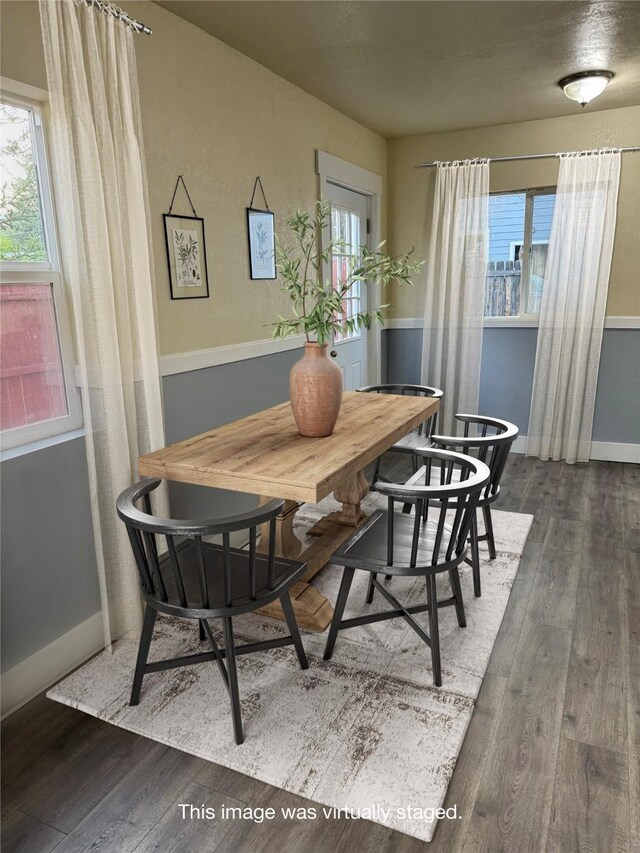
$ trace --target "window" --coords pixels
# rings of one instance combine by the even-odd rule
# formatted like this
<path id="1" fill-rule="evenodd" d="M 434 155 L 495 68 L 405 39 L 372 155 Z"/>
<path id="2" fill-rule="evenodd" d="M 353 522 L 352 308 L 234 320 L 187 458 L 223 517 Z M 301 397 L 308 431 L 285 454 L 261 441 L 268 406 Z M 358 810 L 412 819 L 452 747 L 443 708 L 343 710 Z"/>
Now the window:
<path id="1" fill-rule="evenodd" d="M 361 220 L 358 213 L 332 204 L 331 209 L 331 220 L 332 240 L 335 244 L 332 253 L 332 279 L 334 288 L 342 285 L 361 262 Z M 344 298 L 341 317 L 343 321 L 352 318 L 362 311 L 362 300 L 361 285 L 360 281 L 355 281 Z M 363 335 L 359 328 L 351 331 L 345 327 L 342 332 L 335 332 L 333 341 L 338 342 L 359 338 Z"/>
<path id="2" fill-rule="evenodd" d="M 525 317 L 538 315 L 543 288 L 550 231 L 555 199 L 555 189 L 544 189 L 490 195 L 489 204 L 489 259 L 485 287 L 484 317 Z"/>
<path id="3" fill-rule="evenodd" d="M 69 329 L 56 248 L 53 212 L 48 180 L 41 112 L 37 104 L 9 97 L 3 95 L 0 104 L 0 426 L 3 447 L 15 446 L 73 429 L 81 424 L 79 400 L 73 381 L 73 363 Z"/>

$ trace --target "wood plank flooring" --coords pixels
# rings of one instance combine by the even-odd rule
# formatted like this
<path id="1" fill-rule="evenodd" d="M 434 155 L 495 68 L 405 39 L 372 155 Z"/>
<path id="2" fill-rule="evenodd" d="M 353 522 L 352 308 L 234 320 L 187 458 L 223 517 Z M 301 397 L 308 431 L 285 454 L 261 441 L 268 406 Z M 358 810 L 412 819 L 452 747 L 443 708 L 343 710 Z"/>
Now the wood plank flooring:
<path id="1" fill-rule="evenodd" d="M 446 807 L 457 806 L 458 820 L 442 820 L 430 845 L 365 821 L 277 819 L 261 822 L 182 819 L 181 803 L 202 807 L 309 808 L 314 804 L 270 786 L 116 728 L 39 696 L 3 723 L 3 852 L 146 853 L 321 853 L 376 850 L 385 853 L 454 853 L 472 851 L 516 853 L 552 853 L 631 851 L 640 849 L 640 467 L 602 462 L 571 466 L 513 456 L 505 474 L 500 509 L 535 513 L 535 520 L 471 723 L 447 794 Z"/>

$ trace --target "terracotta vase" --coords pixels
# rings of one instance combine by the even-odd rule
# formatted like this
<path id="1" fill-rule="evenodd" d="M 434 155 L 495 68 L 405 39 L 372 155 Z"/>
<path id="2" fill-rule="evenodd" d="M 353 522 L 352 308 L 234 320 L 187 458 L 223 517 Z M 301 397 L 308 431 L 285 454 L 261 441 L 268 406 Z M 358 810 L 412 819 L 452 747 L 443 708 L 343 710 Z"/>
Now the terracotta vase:
<path id="1" fill-rule="evenodd" d="M 338 417 L 342 400 L 343 377 L 341 369 L 327 354 L 327 344 L 321 345 L 315 343 L 304 343 L 304 355 L 291 369 L 289 383 L 290 399 L 294 418 L 300 434 L 309 437 L 331 436 Z"/>

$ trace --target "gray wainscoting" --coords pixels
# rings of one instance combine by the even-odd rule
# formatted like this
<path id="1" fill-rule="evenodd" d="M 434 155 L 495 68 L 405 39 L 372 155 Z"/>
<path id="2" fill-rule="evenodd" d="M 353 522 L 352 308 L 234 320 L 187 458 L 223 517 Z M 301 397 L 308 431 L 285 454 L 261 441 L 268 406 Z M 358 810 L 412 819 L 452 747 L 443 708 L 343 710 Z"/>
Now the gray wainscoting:
<path id="1" fill-rule="evenodd" d="M 83 438 L 77 438 L 3 461 L 1 482 L 2 502 L 2 602 L 1 606 L 2 672 L 8 670 L 101 610 L 89 499 L 87 465 Z"/>
<path id="2" fill-rule="evenodd" d="M 537 338 L 537 328 L 507 328 L 501 327 L 484 329 L 480 389 L 480 412 L 509 420 L 516 424 L 523 434 L 527 433 Z M 633 329 L 605 329 L 596 397 L 593 434 L 593 441 L 636 444 L 640 442 L 640 331 Z M 421 364 L 422 329 L 393 329 L 383 331 L 387 352 L 387 376 L 389 382 L 420 382 Z"/>
<path id="3" fill-rule="evenodd" d="M 535 359 L 537 335 L 537 329 L 533 328 L 507 329 L 484 329 L 482 356 L 479 412 L 503 418 L 517 425 L 522 434 L 527 434 Z"/>
<path id="4" fill-rule="evenodd" d="M 610 330 L 604 332 L 602 352 L 596 396 L 596 405 L 594 417 L 593 441 L 629 443 L 640 443 L 640 330 L 626 329 Z"/>

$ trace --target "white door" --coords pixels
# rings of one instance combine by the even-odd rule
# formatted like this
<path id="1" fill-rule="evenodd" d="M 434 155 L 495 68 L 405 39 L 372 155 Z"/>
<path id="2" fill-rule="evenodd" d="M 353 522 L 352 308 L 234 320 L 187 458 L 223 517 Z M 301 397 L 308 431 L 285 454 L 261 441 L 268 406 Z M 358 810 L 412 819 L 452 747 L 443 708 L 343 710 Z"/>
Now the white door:
<path id="1" fill-rule="evenodd" d="M 360 261 L 360 247 L 367 244 L 367 196 L 333 184 L 328 184 L 326 198 L 331 206 L 331 230 L 332 240 L 342 243 L 333 250 L 331 261 L 331 275 L 334 286 L 345 280 L 351 271 Z M 357 332 L 334 335 L 334 340 L 330 352 L 342 369 L 344 382 L 344 390 L 354 390 L 367 383 L 367 330 L 361 327 Z M 357 281 L 350 290 L 343 309 L 347 317 L 367 310 L 366 296 L 366 287 Z"/>

